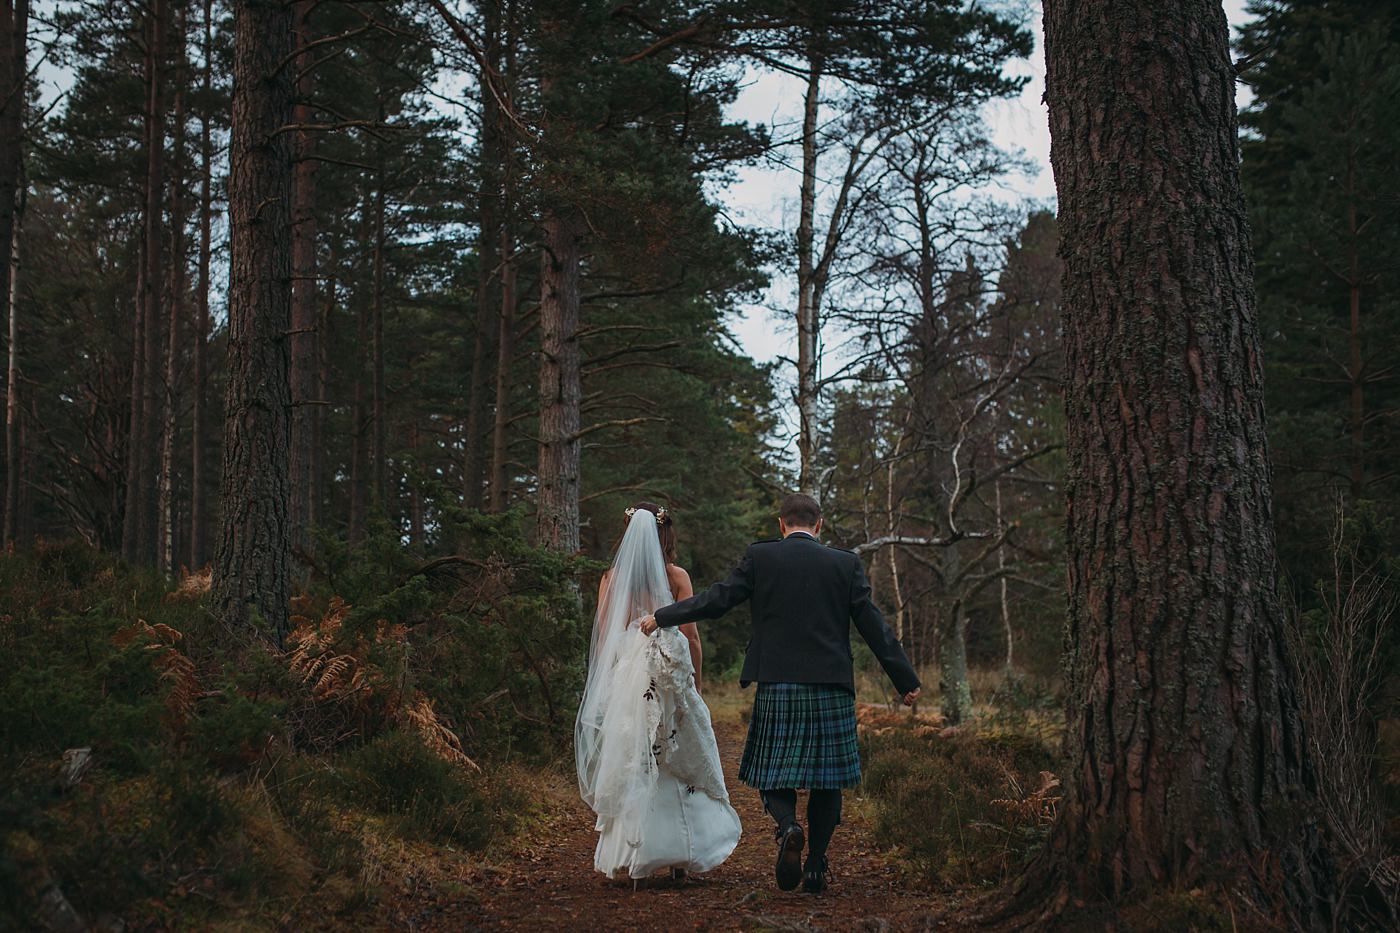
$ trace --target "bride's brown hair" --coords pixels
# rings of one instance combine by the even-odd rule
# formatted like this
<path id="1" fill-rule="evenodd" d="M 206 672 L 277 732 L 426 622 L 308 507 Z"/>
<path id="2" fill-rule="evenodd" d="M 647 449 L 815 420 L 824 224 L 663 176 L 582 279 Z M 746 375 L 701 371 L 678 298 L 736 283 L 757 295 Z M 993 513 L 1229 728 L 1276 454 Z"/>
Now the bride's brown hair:
<path id="1" fill-rule="evenodd" d="M 677 538 L 672 517 L 666 508 L 650 501 L 640 501 L 633 504 L 627 512 L 629 518 L 633 510 L 644 510 L 650 512 L 655 516 L 660 544 L 665 562 L 669 565 L 676 563 L 677 549 Z"/>

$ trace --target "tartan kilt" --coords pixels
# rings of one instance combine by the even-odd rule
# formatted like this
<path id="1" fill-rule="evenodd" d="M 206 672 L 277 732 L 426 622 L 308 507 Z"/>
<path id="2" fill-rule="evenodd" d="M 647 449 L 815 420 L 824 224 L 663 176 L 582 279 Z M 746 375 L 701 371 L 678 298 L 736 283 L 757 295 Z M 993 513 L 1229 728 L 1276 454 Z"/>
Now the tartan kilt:
<path id="1" fill-rule="evenodd" d="M 825 684 L 759 683 L 739 772 L 740 781 L 759 790 L 787 788 L 812 789 L 838 789 L 858 786 L 861 776 L 854 695 L 843 687 Z"/>

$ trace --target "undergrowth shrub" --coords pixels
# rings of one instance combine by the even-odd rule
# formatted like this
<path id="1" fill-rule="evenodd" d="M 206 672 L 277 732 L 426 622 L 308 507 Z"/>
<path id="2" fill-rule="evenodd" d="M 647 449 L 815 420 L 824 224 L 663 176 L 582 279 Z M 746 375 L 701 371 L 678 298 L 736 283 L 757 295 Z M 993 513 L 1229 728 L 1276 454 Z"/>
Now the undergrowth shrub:
<path id="1" fill-rule="evenodd" d="M 529 547 L 519 530 L 519 516 L 459 516 L 441 523 L 453 552 L 436 558 L 408 550 L 385 528 L 354 550 L 327 544 L 324 563 L 295 605 L 295 629 L 285 651 L 233 642 L 204 606 L 208 575 L 187 575 L 177 586 L 80 544 L 41 542 L 30 551 L 0 555 L 0 814 L 0 928 L 33 928 L 41 896 L 56 891 L 88 925 L 119 917 L 128 927 L 161 928 L 233 921 L 237 925 L 266 925 L 316 891 L 362 897 L 374 882 L 365 866 L 379 836 L 477 850 L 511 834 L 520 819 L 522 796 L 507 776 L 515 759 L 534 765 L 559 759 L 572 725 L 586 639 L 573 578 L 579 563 Z M 71 781 L 61 774 L 64 751 L 91 748 L 91 769 Z"/>
<path id="2" fill-rule="evenodd" d="M 864 792 L 873 799 L 876 835 L 904 852 L 913 871 L 926 883 L 955 887 L 992 887 L 1005 882 L 1044 841 L 1059 799 L 1060 786 L 1053 773 L 1058 764 L 1042 742 L 1035 737 L 1002 731 L 953 731 L 905 726 L 863 733 Z"/>

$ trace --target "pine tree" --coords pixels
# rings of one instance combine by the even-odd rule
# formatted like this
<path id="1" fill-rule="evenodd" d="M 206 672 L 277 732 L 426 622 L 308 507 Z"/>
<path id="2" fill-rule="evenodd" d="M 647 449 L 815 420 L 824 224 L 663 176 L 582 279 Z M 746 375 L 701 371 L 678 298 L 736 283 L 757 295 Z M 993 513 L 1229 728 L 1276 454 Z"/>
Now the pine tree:
<path id="1" fill-rule="evenodd" d="M 287 65 L 294 51 L 291 12 L 287 4 L 270 0 L 237 0 L 234 5 L 235 28 L 233 121 L 230 155 L 230 283 L 228 362 L 218 544 L 213 566 L 212 607 L 224 626 L 245 636 L 250 630 L 250 610 L 255 610 L 271 629 L 254 633 L 281 644 L 287 632 L 291 576 L 288 477 L 290 430 L 290 355 L 286 338 L 291 322 L 291 219 L 293 184 L 292 141 L 285 129 L 292 119 L 295 86 Z"/>
<path id="2" fill-rule="evenodd" d="M 1047 922 L 1072 899 L 1120 904 L 1164 890 L 1215 884 L 1246 890 L 1262 916 L 1309 929 L 1326 928 L 1333 914 L 1333 875 L 1311 813 L 1315 799 L 1277 591 L 1268 445 L 1264 430 L 1262 359 L 1253 288 L 1253 257 L 1239 176 L 1233 69 L 1224 14 L 1218 2 L 1099 4 L 1055 0 L 1045 5 L 1047 88 L 1064 263 L 1065 381 L 1069 587 L 1066 799 L 1044 854 L 1021 882 L 1012 906 Z"/>

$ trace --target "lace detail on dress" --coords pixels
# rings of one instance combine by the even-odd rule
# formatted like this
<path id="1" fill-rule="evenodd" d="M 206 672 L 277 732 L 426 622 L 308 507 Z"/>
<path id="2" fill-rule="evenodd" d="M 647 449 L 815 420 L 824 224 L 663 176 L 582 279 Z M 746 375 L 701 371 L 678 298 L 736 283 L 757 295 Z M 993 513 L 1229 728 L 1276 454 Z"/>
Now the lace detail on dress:
<path id="1" fill-rule="evenodd" d="M 648 643 L 647 664 L 653 684 L 659 685 L 657 701 L 648 704 L 648 726 L 655 763 L 693 792 L 697 790 L 725 803 L 729 801 L 708 709 L 695 687 L 693 679 L 694 670 L 684 636 L 673 630 L 662 629 Z"/>

